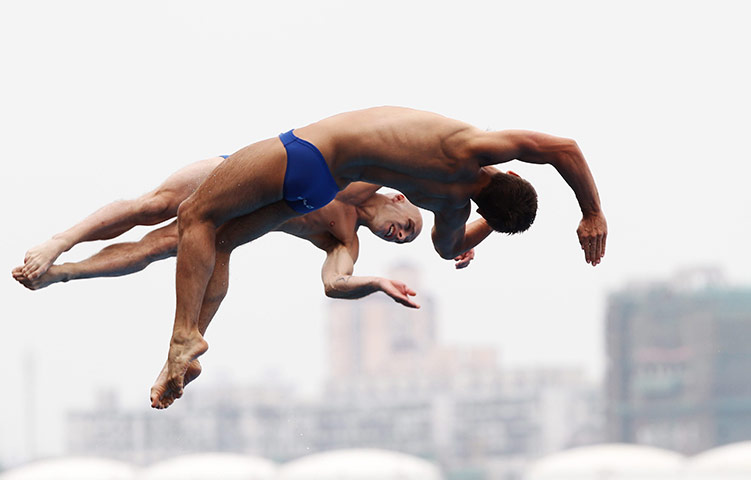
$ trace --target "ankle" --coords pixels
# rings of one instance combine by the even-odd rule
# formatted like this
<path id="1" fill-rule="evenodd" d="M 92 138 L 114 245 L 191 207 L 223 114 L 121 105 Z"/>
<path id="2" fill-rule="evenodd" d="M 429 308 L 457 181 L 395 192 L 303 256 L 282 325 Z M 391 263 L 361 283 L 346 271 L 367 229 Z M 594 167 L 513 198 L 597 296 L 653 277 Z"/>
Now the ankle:
<path id="1" fill-rule="evenodd" d="M 75 243 L 66 237 L 62 234 L 57 234 L 52 237 L 53 241 L 58 244 L 61 252 L 66 252 L 70 250 Z"/>
<path id="2" fill-rule="evenodd" d="M 182 345 L 194 342 L 197 339 L 202 339 L 202 336 L 197 328 L 192 328 L 185 330 L 178 330 L 174 331 L 172 336 L 171 343 L 173 344 Z"/>

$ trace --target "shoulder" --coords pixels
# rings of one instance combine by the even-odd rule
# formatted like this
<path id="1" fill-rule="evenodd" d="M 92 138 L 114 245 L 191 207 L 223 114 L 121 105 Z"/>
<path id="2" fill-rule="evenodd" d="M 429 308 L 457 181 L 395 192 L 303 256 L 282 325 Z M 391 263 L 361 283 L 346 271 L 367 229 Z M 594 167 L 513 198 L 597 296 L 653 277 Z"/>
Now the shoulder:
<path id="1" fill-rule="evenodd" d="M 465 163 L 470 160 L 476 159 L 481 150 L 480 146 L 486 137 L 486 132 L 470 125 L 462 124 L 456 124 L 443 135 L 441 139 L 441 147 L 446 157 L 460 161 L 460 163 Z"/>
<path id="2" fill-rule="evenodd" d="M 347 245 L 353 241 L 353 237 L 356 237 L 356 232 L 358 225 L 357 208 L 351 204 L 335 199 L 326 206 L 314 213 L 318 213 L 321 231 L 316 233 L 325 234 L 331 242 Z"/>

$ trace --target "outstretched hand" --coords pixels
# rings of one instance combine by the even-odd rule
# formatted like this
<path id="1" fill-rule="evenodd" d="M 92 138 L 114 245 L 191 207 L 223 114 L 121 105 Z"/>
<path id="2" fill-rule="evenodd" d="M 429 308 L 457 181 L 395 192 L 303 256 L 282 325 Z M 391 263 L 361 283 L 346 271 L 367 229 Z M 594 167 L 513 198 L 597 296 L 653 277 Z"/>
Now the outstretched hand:
<path id="1" fill-rule="evenodd" d="M 456 262 L 455 267 L 457 269 L 462 269 L 468 266 L 475 256 L 474 249 L 470 249 L 470 250 L 454 258 L 455 262 Z"/>
<path id="2" fill-rule="evenodd" d="M 388 295 L 398 303 L 410 308 L 419 308 L 421 306 L 408 297 L 416 295 L 416 292 L 400 281 L 396 280 L 386 279 L 385 278 L 380 282 L 381 286 L 381 290 Z"/>
<path id="3" fill-rule="evenodd" d="M 577 233 L 581 247 L 585 254 L 585 261 L 594 266 L 598 265 L 605 253 L 607 234 L 607 223 L 604 214 L 600 213 L 585 216 L 581 221 L 577 230 Z"/>

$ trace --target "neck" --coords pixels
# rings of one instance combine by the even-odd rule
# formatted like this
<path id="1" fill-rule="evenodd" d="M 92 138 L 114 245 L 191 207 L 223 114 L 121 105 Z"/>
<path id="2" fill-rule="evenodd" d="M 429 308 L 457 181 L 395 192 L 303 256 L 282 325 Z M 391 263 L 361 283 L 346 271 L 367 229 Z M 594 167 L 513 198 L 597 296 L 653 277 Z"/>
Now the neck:
<path id="1" fill-rule="evenodd" d="M 474 198 L 490 183 L 491 177 L 494 174 L 500 171 L 493 167 L 482 167 L 479 172 L 478 176 L 471 193 L 471 197 Z"/>
<path id="2" fill-rule="evenodd" d="M 375 193 L 355 207 L 357 212 L 358 226 L 369 224 L 374 219 L 377 212 L 380 207 L 387 199 L 384 195 Z"/>

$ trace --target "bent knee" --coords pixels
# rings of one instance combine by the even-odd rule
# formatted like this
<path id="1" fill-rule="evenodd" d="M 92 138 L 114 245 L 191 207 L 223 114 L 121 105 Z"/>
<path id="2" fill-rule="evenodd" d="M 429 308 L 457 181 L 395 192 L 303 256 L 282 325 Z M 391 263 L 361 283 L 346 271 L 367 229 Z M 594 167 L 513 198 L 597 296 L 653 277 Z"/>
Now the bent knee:
<path id="1" fill-rule="evenodd" d="M 208 224 L 216 227 L 216 224 L 213 219 L 210 209 L 208 209 L 204 202 L 196 201 L 194 197 L 190 197 L 180 204 L 177 210 L 178 227 L 181 230 L 186 227 L 203 224 Z"/>
<path id="2" fill-rule="evenodd" d="M 157 237 L 150 239 L 147 255 L 152 259 L 156 260 L 157 259 L 168 258 L 176 255 L 177 251 L 178 239 L 176 228 L 174 232 L 164 233 L 161 234 Z"/>
<path id="3" fill-rule="evenodd" d="M 169 192 L 161 192 L 157 191 L 146 195 L 140 199 L 138 207 L 138 214 L 143 219 L 143 223 L 152 225 L 173 217 L 177 214 L 178 203 Z"/>

